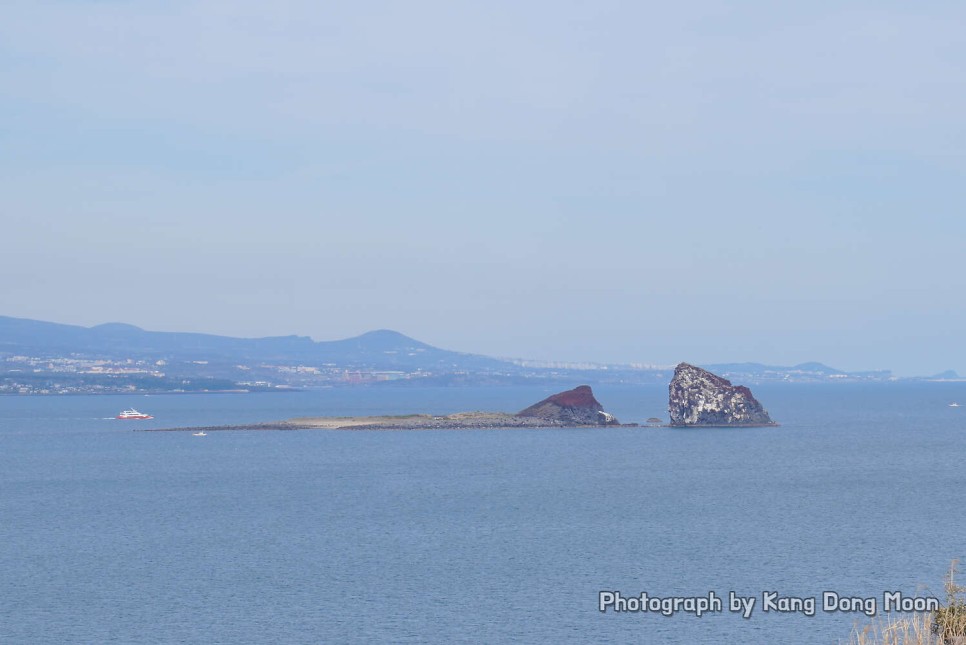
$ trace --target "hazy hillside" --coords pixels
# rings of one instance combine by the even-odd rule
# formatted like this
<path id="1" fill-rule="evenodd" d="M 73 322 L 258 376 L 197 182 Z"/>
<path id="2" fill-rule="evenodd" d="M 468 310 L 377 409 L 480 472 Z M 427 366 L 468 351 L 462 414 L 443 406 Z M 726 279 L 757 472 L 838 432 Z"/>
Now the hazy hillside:
<path id="1" fill-rule="evenodd" d="M 348 339 L 318 342 L 304 336 L 237 338 L 207 334 L 147 331 L 121 322 L 86 327 L 0 316 L 0 393 L 30 394 L 162 391 L 268 390 L 382 383 L 400 385 L 468 385 L 532 383 L 537 381 L 572 386 L 583 384 L 668 384 L 672 368 L 510 361 L 441 349 L 390 330 L 376 330 Z M 755 363 L 705 365 L 712 371 L 737 383 L 882 381 L 890 378 L 889 372 L 844 372 L 819 363 L 804 363 L 789 368 Z"/>
<path id="2" fill-rule="evenodd" d="M 110 323 L 88 328 L 77 326 L 0 316 L 0 353 L 40 356 L 78 356 L 117 359 L 142 359 L 176 361 L 195 361 L 266 362 L 290 364 L 335 365 L 342 367 L 392 370 L 405 369 L 489 370 L 518 371 L 511 363 L 482 356 L 439 349 L 390 330 L 372 331 L 350 339 L 316 342 L 305 336 L 264 337 L 250 339 L 191 333 L 147 331 L 128 324 Z"/>

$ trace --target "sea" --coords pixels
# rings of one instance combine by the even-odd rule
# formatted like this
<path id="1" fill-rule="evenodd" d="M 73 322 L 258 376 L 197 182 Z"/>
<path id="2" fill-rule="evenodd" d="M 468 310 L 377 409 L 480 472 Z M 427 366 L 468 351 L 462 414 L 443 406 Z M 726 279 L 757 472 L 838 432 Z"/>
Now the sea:
<path id="1" fill-rule="evenodd" d="M 884 619 L 884 593 L 899 593 L 905 600 L 944 598 L 943 577 L 954 559 L 966 557 L 966 383 L 895 383 L 881 384 L 774 384 L 752 388 L 781 427 L 726 429 L 653 428 L 364 431 L 222 431 L 195 438 L 190 432 L 142 432 L 148 428 L 235 424 L 308 416 L 522 409 L 563 387 L 426 388 L 362 387 L 286 393 L 0 397 L 0 643 L 848 643 L 851 631 Z M 667 387 L 598 386 L 596 397 L 625 423 L 666 417 Z M 826 610 L 826 593 L 841 599 L 876 599 L 875 619 L 851 601 Z M 718 597 L 722 606 L 698 616 L 694 606 L 676 599 Z M 121 421 L 112 417 L 129 406 L 154 415 L 153 421 Z M 732 596 L 756 601 L 749 616 L 729 605 Z M 600 600 L 618 596 L 637 600 L 617 611 Z"/>

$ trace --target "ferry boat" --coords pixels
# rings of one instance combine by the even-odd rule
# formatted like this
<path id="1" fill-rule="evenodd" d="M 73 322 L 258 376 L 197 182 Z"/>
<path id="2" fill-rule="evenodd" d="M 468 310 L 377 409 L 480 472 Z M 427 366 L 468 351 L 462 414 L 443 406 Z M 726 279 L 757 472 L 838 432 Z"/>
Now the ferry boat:
<path id="1" fill-rule="evenodd" d="M 153 419 L 154 417 L 150 415 L 142 413 L 132 408 L 123 411 L 117 415 L 116 419 L 128 420 L 129 419 Z"/>

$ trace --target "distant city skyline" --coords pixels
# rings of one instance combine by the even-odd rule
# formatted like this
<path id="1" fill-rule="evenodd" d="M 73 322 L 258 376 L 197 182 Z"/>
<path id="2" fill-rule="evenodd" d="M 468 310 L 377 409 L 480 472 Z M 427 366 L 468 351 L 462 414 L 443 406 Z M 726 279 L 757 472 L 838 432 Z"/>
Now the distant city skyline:
<path id="1" fill-rule="evenodd" d="M 755 362 L 783 365 L 817 361 L 845 370 L 890 369 L 899 375 L 929 375 L 952 369 L 965 374 L 966 274 L 963 269 L 966 178 L 965 6 L 948 2 L 909 6 L 859 0 L 828 5 L 700 1 L 678 5 L 558 2 L 516 4 L 419 2 L 324 6 L 300 0 L 267 5 L 247 0 L 126 3 L 41 1 L 7 3 L 0 26 L 0 255 L 2 315 L 89 326 L 117 320 L 147 329 L 255 337 L 297 334 L 328 341 L 386 327 L 441 348 L 500 357 L 555 361 L 650 364 Z"/>

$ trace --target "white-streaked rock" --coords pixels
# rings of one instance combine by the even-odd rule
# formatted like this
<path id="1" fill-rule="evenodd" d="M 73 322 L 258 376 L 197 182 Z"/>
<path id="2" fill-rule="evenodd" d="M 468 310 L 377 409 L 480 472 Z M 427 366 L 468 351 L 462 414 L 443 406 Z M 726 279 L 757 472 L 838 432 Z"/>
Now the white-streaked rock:
<path id="1" fill-rule="evenodd" d="M 669 388 L 669 413 L 672 426 L 755 426 L 776 425 L 762 406 L 747 387 L 731 385 L 730 381 L 701 368 L 682 362 L 677 366 Z"/>

